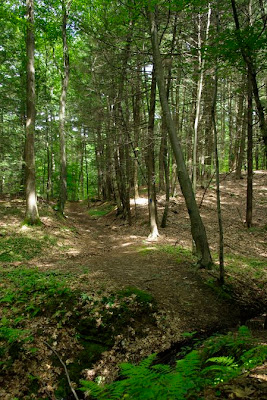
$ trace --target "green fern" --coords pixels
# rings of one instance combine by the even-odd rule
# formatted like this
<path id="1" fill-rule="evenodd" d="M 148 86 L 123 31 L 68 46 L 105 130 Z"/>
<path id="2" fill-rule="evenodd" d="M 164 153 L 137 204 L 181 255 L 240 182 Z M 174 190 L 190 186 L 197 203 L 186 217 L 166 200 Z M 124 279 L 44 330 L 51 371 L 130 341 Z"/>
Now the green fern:
<path id="1" fill-rule="evenodd" d="M 238 364 L 236 363 L 234 358 L 230 356 L 223 356 L 221 357 L 213 357 L 208 359 L 207 362 L 210 362 L 215 363 L 219 365 L 230 367 L 234 367 L 233 368 L 238 366 Z"/>
<path id="2" fill-rule="evenodd" d="M 206 379 L 211 384 L 215 385 L 220 382 L 228 380 L 240 374 L 240 368 L 238 364 L 234 358 L 230 356 L 222 356 L 220 357 L 213 357 L 208 359 L 206 363 L 212 363 L 212 364 L 204 368 L 201 373 Z"/>
<path id="3" fill-rule="evenodd" d="M 130 363 L 125 363 L 121 365 L 121 380 L 100 387 L 96 382 L 81 381 L 82 386 L 81 390 L 85 391 L 93 398 L 100 400 L 105 400 L 109 399 L 120 400 L 124 399 L 131 400 L 152 400 L 156 399 L 163 400 L 183 400 L 189 397 L 194 398 L 201 399 L 201 390 L 207 385 L 216 385 L 238 375 L 245 368 L 249 369 L 266 360 L 267 350 L 264 346 L 254 346 L 249 332 L 246 327 L 241 327 L 237 334 L 230 333 L 226 335 L 220 335 L 214 336 L 206 341 L 200 349 L 191 351 L 182 359 L 177 361 L 175 369 L 168 365 L 154 364 L 156 358 L 156 354 L 152 354 L 144 360 L 138 365 L 134 365 Z"/>

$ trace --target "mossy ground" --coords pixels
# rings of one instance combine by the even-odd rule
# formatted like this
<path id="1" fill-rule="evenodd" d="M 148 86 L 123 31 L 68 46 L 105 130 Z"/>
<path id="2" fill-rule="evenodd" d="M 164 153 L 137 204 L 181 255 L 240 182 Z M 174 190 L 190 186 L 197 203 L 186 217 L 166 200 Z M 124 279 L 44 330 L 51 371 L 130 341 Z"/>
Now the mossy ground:
<path id="1" fill-rule="evenodd" d="M 105 202 L 98 205 L 90 206 L 89 211 L 88 209 L 88 214 L 92 217 L 98 218 L 106 215 L 110 213 L 111 211 L 116 209 L 116 205 L 115 207 L 114 204 L 109 202 Z"/>

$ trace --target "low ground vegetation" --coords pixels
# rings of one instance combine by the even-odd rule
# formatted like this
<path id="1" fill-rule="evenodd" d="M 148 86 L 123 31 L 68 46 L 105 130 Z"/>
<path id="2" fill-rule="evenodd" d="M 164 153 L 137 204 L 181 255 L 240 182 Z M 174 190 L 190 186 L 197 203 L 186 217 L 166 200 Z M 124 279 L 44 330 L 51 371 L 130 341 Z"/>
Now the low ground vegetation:
<path id="1" fill-rule="evenodd" d="M 146 242 L 147 222 L 146 208 L 138 208 L 136 220 L 131 228 L 117 215 L 113 204 L 92 204 L 88 209 L 86 204 L 75 203 L 67 205 L 66 218 L 60 218 L 54 208 L 44 203 L 40 211 L 42 225 L 35 227 L 23 225 L 24 203 L 19 199 L 2 199 L 0 206 L 0 276 L 1 280 L 0 293 L 0 397 L 5 400 L 26 399 L 73 399 L 73 389 L 81 400 L 90 392 L 90 398 L 177 399 L 228 399 L 247 398 L 264 399 L 266 395 L 264 364 L 266 360 L 266 336 L 263 330 L 264 319 L 259 315 L 264 314 L 266 302 L 266 275 L 262 238 L 265 234 L 262 223 L 249 232 L 238 223 L 232 225 L 232 235 L 249 235 L 252 250 L 250 256 L 244 255 L 242 248 L 226 253 L 226 284 L 221 288 L 217 283 L 218 272 L 216 263 L 212 271 L 196 271 L 196 261 L 185 238 L 188 227 L 179 203 L 173 201 L 173 210 L 179 209 L 179 216 L 171 212 L 168 226 L 157 242 Z M 181 219 L 179 240 L 174 236 L 176 218 Z M 246 327 L 232 328 L 239 324 L 248 324 L 252 332 Z M 63 364 L 65 366 L 72 386 L 71 390 Z M 160 356 L 171 351 L 172 357 Z M 213 257 L 216 262 L 216 249 L 213 247 Z M 257 246 L 259 255 L 254 254 Z"/>

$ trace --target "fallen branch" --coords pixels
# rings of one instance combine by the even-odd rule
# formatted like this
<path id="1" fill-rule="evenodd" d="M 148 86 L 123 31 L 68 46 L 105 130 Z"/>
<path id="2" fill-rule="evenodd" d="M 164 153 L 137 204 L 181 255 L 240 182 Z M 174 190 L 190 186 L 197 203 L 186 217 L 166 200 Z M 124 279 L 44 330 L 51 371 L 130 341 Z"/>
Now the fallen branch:
<path id="1" fill-rule="evenodd" d="M 75 390 L 72 385 L 68 371 L 66 365 L 61 358 L 55 349 L 53 349 L 51 345 L 45 341 L 44 342 L 48 348 L 49 347 L 52 351 L 57 357 L 60 362 L 64 368 L 65 373 L 68 381 L 69 386 L 73 394 L 75 399 L 78 400 L 80 400 L 79 399 Z"/>

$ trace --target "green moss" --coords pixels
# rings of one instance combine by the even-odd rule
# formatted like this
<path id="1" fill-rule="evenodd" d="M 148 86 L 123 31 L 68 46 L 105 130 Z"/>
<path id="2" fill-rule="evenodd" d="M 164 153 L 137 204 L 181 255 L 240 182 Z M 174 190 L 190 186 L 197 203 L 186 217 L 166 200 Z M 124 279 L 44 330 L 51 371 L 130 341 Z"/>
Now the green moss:
<path id="1" fill-rule="evenodd" d="M 118 292 L 119 299 L 120 298 L 125 297 L 129 297 L 133 295 L 136 296 L 136 299 L 138 303 L 145 304 L 153 304 L 155 301 L 152 295 L 151 294 L 136 288 L 132 287 L 128 287 Z"/>
<path id="2" fill-rule="evenodd" d="M 31 326 L 39 316 L 47 316 L 52 326 L 71 328 L 70 334 L 74 342 L 79 341 L 83 348 L 80 352 L 76 354 L 73 362 L 67 365 L 69 374 L 72 381 L 78 383 L 81 378 L 81 371 L 88 368 L 99 359 L 102 353 L 113 347 L 117 334 L 128 335 L 128 326 L 132 323 L 136 335 L 144 335 L 142 327 L 153 321 L 152 310 L 153 297 L 148 293 L 136 288 L 130 287 L 115 293 L 109 293 L 101 291 L 90 293 L 82 293 L 78 290 L 68 288 L 69 279 L 73 282 L 73 275 L 55 271 L 47 273 L 40 271 L 36 268 L 10 267 L 0 269 L 0 279 L 2 284 L 0 298 L 2 317 L 0 324 L 0 339 L 3 344 L 0 362 L 6 370 L 13 370 L 14 361 L 16 357 L 20 362 L 29 350 L 29 344 L 33 339 L 37 344 L 39 336 L 44 334 L 42 328 L 38 329 L 33 338 Z M 58 388 L 56 394 L 56 398 L 69 398 L 71 394 L 64 372 L 58 380 Z M 37 377 L 33 376 L 28 379 L 27 388 L 27 395 L 31 393 L 37 393 L 41 385 Z M 53 365 L 63 367 L 54 353 L 53 360 Z M 30 357 L 34 357 L 35 352 L 39 350 L 33 345 Z M 65 354 L 63 361 L 69 358 L 73 358 L 73 354 Z"/>
<path id="3" fill-rule="evenodd" d="M 3 239 L 0 243 L 0 261 L 9 262 L 17 261 L 28 260 L 35 257 L 41 252 L 42 248 L 42 243 L 38 240 L 26 237 L 20 236 L 15 237 L 11 237 Z"/>
<path id="4" fill-rule="evenodd" d="M 42 223 L 39 217 L 33 220 L 30 218 L 25 218 L 22 225 L 29 226 L 42 226 Z"/>
<path id="5" fill-rule="evenodd" d="M 232 300 L 233 290 L 231 285 L 220 285 L 218 282 L 218 280 L 212 279 L 206 282 L 207 287 L 208 286 L 217 294 L 218 298 L 224 299 L 227 300 Z"/>

